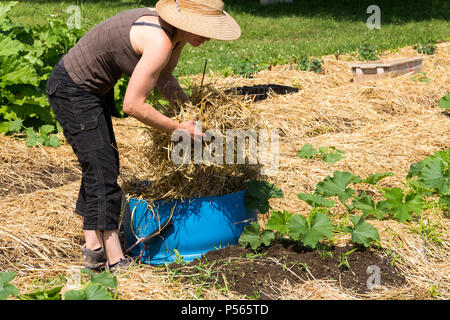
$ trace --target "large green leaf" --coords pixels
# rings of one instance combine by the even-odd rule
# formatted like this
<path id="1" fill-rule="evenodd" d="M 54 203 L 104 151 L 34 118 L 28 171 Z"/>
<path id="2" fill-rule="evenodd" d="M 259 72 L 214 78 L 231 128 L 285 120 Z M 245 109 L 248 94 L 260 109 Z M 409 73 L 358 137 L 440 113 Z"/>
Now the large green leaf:
<path id="1" fill-rule="evenodd" d="M 432 160 L 432 158 L 431 157 L 427 157 L 427 158 L 411 164 L 408 172 L 407 177 L 408 178 L 416 177 L 420 172 L 423 168 L 425 163 Z"/>
<path id="2" fill-rule="evenodd" d="M 40 78 L 33 67 L 33 66 L 21 58 L 15 56 L 1 57 L 0 55 L 0 87 L 4 87 L 8 85 L 23 84 L 30 84 L 35 86 L 39 86 Z"/>
<path id="3" fill-rule="evenodd" d="M 13 39 L 1 33 L 0 34 L 0 56 L 12 56 L 16 55 L 21 51 L 25 50 L 26 46 L 19 41 Z"/>
<path id="4" fill-rule="evenodd" d="M 45 123 L 54 123 L 55 119 L 51 108 L 47 107 L 43 107 L 38 105 L 33 104 L 29 104 L 19 105 L 12 104 L 0 107 L 0 112 L 6 120 L 9 117 L 10 120 L 21 119 L 39 120 Z"/>
<path id="5" fill-rule="evenodd" d="M 66 292 L 64 296 L 65 300 L 112 300 L 111 294 L 109 293 L 105 287 L 98 283 L 93 283 L 91 282 L 85 287 L 79 290 L 70 290 Z"/>
<path id="6" fill-rule="evenodd" d="M 50 135 L 48 141 L 48 145 L 54 148 L 56 148 L 60 146 L 61 144 L 61 142 L 56 135 Z"/>
<path id="7" fill-rule="evenodd" d="M 12 296 L 17 296 L 19 295 L 19 291 L 18 290 L 14 285 L 10 283 L 17 275 L 16 273 L 10 271 L 8 272 L 0 272 L 0 300 L 6 300 L 9 296 L 14 295 Z"/>
<path id="8" fill-rule="evenodd" d="M 367 247 L 374 241 L 378 241 L 380 240 L 378 231 L 375 227 L 368 223 L 364 221 L 364 217 L 356 215 L 350 217 L 350 221 L 353 223 L 353 227 L 351 230 L 352 237 L 352 241 L 358 244 L 361 244 Z"/>
<path id="9" fill-rule="evenodd" d="M 0 122 L 0 134 L 5 134 L 9 132 L 9 122 Z"/>
<path id="10" fill-rule="evenodd" d="M 409 194 L 404 198 L 403 191 L 399 188 L 383 188 L 385 198 L 387 207 L 392 214 L 396 218 L 401 222 L 411 219 L 413 211 L 418 214 L 423 210 L 424 202 L 421 194 L 413 193 Z"/>
<path id="11" fill-rule="evenodd" d="M 100 273 L 95 273 L 88 269 L 82 269 L 81 272 L 89 275 L 92 283 L 98 283 L 107 288 L 113 289 L 117 288 L 117 280 L 116 276 L 110 273 L 105 271 Z"/>
<path id="12" fill-rule="evenodd" d="M 265 245 L 265 246 L 269 246 L 271 242 L 275 237 L 275 235 L 273 231 L 269 230 L 263 230 L 262 234 L 261 235 L 261 243 Z"/>
<path id="13" fill-rule="evenodd" d="M 284 210 L 283 212 L 277 211 L 271 212 L 270 218 L 269 219 L 265 227 L 267 229 L 268 229 L 279 232 L 283 234 L 287 233 L 287 225 L 292 215 L 292 214 Z"/>
<path id="14" fill-rule="evenodd" d="M 364 214 L 364 216 L 371 215 L 371 214 L 376 215 L 377 215 L 376 203 L 374 202 L 372 198 L 363 191 L 359 196 L 353 198 L 352 202 L 349 208 L 349 209 L 353 210 L 354 209 L 361 210 Z"/>
<path id="15" fill-rule="evenodd" d="M 84 289 L 79 289 L 81 290 L 68 290 L 64 295 L 64 299 L 67 300 L 87 300 L 87 295 Z"/>
<path id="16" fill-rule="evenodd" d="M 260 228 L 260 224 L 258 222 L 254 222 L 244 227 L 244 230 L 239 239 L 239 244 L 244 247 L 250 245 L 250 247 L 254 250 L 256 250 L 261 244 Z"/>
<path id="17" fill-rule="evenodd" d="M 39 290 L 31 293 L 27 293 L 22 296 L 21 295 L 21 300 L 61 300 L 61 294 L 60 294 L 62 287 L 60 286 L 61 287 L 57 287 L 47 290 Z"/>
<path id="18" fill-rule="evenodd" d="M 352 197 L 354 193 L 353 189 L 346 187 L 352 182 L 357 183 L 361 181 L 361 179 L 354 175 L 348 172 L 342 171 L 335 171 L 332 178 L 329 176 L 325 179 L 317 184 L 316 188 L 315 193 L 326 196 L 337 196 L 340 201 L 344 204 L 346 200 Z"/>
<path id="19" fill-rule="evenodd" d="M 419 180 L 426 186 L 436 188 L 440 194 L 444 194 L 448 192 L 449 189 L 450 179 L 448 168 L 448 164 L 439 158 L 434 158 L 424 165 L 424 166 L 418 175 Z"/>
<path id="20" fill-rule="evenodd" d="M 338 150 L 334 147 L 320 147 L 318 148 L 324 162 L 331 164 L 333 164 L 345 157 L 342 154 L 346 153 L 344 151 Z M 331 149 L 331 151 L 328 150 Z"/>
<path id="21" fill-rule="evenodd" d="M 376 210 L 374 213 L 376 217 L 378 220 L 382 220 L 384 217 L 389 215 L 390 213 L 390 207 L 387 200 L 381 200 L 377 202 L 376 203 Z"/>
<path id="22" fill-rule="evenodd" d="M 48 98 L 46 94 L 44 90 L 42 90 L 38 87 L 31 86 L 27 85 L 22 85 L 21 90 L 16 93 L 14 99 L 13 103 L 19 105 L 36 105 L 42 107 L 49 107 Z"/>
<path id="23" fill-rule="evenodd" d="M 42 137 L 41 137 L 30 127 L 25 130 L 26 134 L 26 144 L 28 147 L 40 145 L 43 145 L 44 141 Z"/>
<path id="24" fill-rule="evenodd" d="M 270 208 L 269 201 L 267 201 L 271 198 L 280 198 L 284 197 L 283 191 L 274 185 L 267 182 L 255 180 L 252 180 L 246 183 L 246 192 L 244 196 L 244 202 L 247 210 L 251 210 L 256 209 L 262 214 L 268 212 Z"/>
<path id="25" fill-rule="evenodd" d="M 22 128 L 23 124 L 23 120 L 21 119 L 16 119 L 18 120 L 11 121 L 9 122 L 8 127 L 8 131 L 11 132 L 19 132 Z"/>
<path id="26" fill-rule="evenodd" d="M 443 108 L 446 109 L 450 109 L 450 93 L 447 93 L 446 95 L 441 98 L 438 104 L 438 106 Z"/>
<path id="27" fill-rule="evenodd" d="M 306 202 L 314 208 L 317 207 L 334 207 L 335 203 L 335 201 L 327 199 L 327 198 L 322 196 L 318 194 L 304 193 L 298 193 L 297 195 L 299 199 L 300 199 Z"/>
<path id="28" fill-rule="evenodd" d="M 450 148 L 448 149 L 446 149 L 435 152 L 434 156 L 443 160 L 446 164 L 446 166 L 449 166 L 450 164 Z"/>
<path id="29" fill-rule="evenodd" d="M 387 177 L 392 176 L 393 176 L 393 173 L 391 172 L 386 172 L 382 173 L 377 173 L 375 174 L 371 173 L 368 178 L 360 181 L 366 183 L 373 185 L 376 185 L 379 181 Z"/>
<path id="30" fill-rule="evenodd" d="M 239 239 L 239 244 L 244 247 L 250 246 L 254 251 L 261 246 L 261 244 L 268 246 L 275 237 L 274 233 L 269 230 L 265 230 L 260 234 L 260 224 L 256 221 L 245 227 L 244 230 Z"/>
<path id="31" fill-rule="evenodd" d="M 416 193 L 424 195 L 429 196 L 433 195 L 436 191 L 435 188 L 426 186 L 420 181 L 416 179 L 407 179 L 407 186 L 409 187 Z"/>
<path id="32" fill-rule="evenodd" d="M 16 5 L 18 4 L 18 1 L 7 1 L 3 2 L 0 2 L 0 23 L 5 18 L 7 13 Z"/>
<path id="33" fill-rule="evenodd" d="M 350 211 L 355 209 L 363 212 L 363 217 L 365 218 L 372 215 L 376 217 L 376 218 L 380 220 L 384 218 L 384 216 L 388 215 L 390 210 L 387 200 L 383 200 L 376 202 L 372 199 L 372 197 L 366 194 L 363 190 L 358 196 L 353 198 L 351 205 L 348 207 Z"/>
<path id="34" fill-rule="evenodd" d="M 109 293 L 105 287 L 98 283 L 90 283 L 84 288 L 87 297 L 86 300 L 112 300 L 111 294 Z"/>
<path id="35" fill-rule="evenodd" d="M 314 248 L 318 242 L 324 238 L 331 239 L 332 235 L 333 226 L 331 220 L 326 215 L 321 212 L 317 212 L 310 218 L 310 222 L 308 232 L 302 236 L 302 242 L 306 245 L 308 245 Z"/>
<path id="36" fill-rule="evenodd" d="M 331 239 L 333 226 L 331 221 L 326 215 L 319 211 L 309 214 L 308 220 L 304 217 L 300 215 L 293 215 L 290 219 L 288 223 L 288 231 L 290 236 L 295 240 L 300 240 L 306 246 L 313 248 L 315 248 L 319 242 L 325 238 Z"/>
<path id="37" fill-rule="evenodd" d="M 42 126 L 41 126 L 39 130 L 40 134 L 48 135 L 52 133 L 55 129 L 55 126 L 51 125 L 44 125 Z"/>
<path id="38" fill-rule="evenodd" d="M 450 212 L 450 195 L 444 195 L 440 197 L 439 202 L 445 205 L 448 211 L 449 210 Z"/>
<path id="39" fill-rule="evenodd" d="M 313 157 L 317 154 L 317 152 L 313 147 L 311 144 L 305 144 L 302 148 L 297 151 L 297 156 L 301 158 L 309 159 Z"/>
<path id="40" fill-rule="evenodd" d="M 308 223 L 306 218 L 299 214 L 296 214 L 291 217 L 288 223 L 288 232 L 291 238 L 295 240 L 300 240 L 302 236 L 302 235 L 306 233 L 308 228 Z"/>
<path id="41" fill-rule="evenodd" d="M 410 168 L 407 177 L 409 178 L 413 177 L 418 176 L 422 169 L 429 163 L 437 158 L 442 160 L 445 164 L 447 167 L 450 163 L 450 148 L 438 151 L 424 159 L 410 165 Z"/>

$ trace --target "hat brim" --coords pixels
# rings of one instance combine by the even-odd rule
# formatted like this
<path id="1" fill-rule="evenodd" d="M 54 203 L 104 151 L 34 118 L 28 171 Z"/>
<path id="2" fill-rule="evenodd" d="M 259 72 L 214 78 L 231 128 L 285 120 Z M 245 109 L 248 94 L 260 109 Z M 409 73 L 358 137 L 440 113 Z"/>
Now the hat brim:
<path id="1" fill-rule="evenodd" d="M 241 30 L 237 22 L 226 12 L 224 10 L 222 15 L 215 16 L 196 14 L 195 12 L 184 10 L 178 11 L 174 0 L 160 0 L 156 5 L 156 10 L 160 17 L 170 24 L 178 28 L 200 36 L 221 40 L 235 40 L 239 38 L 241 34 Z"/>

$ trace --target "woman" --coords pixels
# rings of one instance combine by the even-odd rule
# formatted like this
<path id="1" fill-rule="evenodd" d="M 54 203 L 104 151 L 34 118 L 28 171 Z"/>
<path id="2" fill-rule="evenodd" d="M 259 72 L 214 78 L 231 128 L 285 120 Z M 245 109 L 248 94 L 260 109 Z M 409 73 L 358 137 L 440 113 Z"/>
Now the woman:
<path id="1" fill-rule="evenodd" d="M 47 83 L 46 89 L 50 103 L 67 139 L 78 159 L 82 169 L 82 180 L 75 211 L 83 217 L 83 230 L 86 242 L 82 249 L 83 265 L 88 268 L 98 268 L 106 265 L 109 270 L 116 271 L 129 265 L 134 260 L 125 257 L 119 242 L 118 227 L 123 192 L 117 182 L 119 171 L 119 159 L 110 115 L 114 110 L 114 85 L 124 74 L 131 77 L 124 97 L 123 111 L 145 124 L 170 133 L 177 129 L 186 129 L 194 140 L 204 134 L 194 129 L 193 120 L 179 123 L 163 115 L 145 101 L 155 87 L 170 101 L 189 99 L 172 73 L 176 66 L 183 47 L 188 43 L 193 46 L 198 46 L 212 38 L 222 40 L 234 40 L 240 36 L 240 28 L 233 18 L 223 10 L 223 2 L 219 0 L 161 0 L 156 5 L 156 9 L 140 8 L 123 11 L 93 28 L 58 63 Z"/>

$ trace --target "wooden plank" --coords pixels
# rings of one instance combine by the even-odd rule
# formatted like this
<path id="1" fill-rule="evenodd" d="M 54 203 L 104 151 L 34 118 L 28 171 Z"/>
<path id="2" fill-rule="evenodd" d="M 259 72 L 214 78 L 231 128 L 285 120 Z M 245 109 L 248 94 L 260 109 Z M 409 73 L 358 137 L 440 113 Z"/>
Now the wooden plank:
<path id="1" fill-rule="evenodd" d="M 412 74 L 420 72 L 422 69 L 422 63 L 423 57 L 415 57 L 413 58 L 404 58 L 385 60 L 380 60 L 368 63 L 362 63 L 352 64 L 348 65 L 352 68 L 353 78 L 353 82 L 360 82 L 364 81 L 381 79 L 386 78 L 391 78 L 399 76 L 405 74 Z"/>
<path id="2" fill-rule="evenodd" d="M 349 64 L 351 65 L 348 66 L 352 68 L 354 67 L 367 68 L 386 67 L 390 67 L 404 63 L 415 62 L 421 62 L 423 59 L 423 57 L 414 57 L 412 58 L 403 58 L 384 60 L 379 60 L 370 62 Z"/>

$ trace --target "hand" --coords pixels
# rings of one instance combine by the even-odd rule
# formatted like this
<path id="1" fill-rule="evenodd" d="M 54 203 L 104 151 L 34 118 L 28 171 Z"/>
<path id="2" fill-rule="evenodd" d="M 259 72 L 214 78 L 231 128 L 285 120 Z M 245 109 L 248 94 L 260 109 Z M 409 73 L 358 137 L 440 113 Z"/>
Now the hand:
<path id="1" fill-rule="evenodd" d="M 203 138 L 204 136 L 205 138 L 205 133 L 204 133 L 200 130 L 198 130 L 194 125 L 194 121 L 195 123 L 196 119 L 193 119 L 182 122 L 180 125 L 180 129 L 185 130 L 190 134 L 192 140 L 201 142 Z"/>

